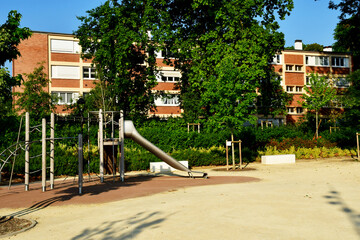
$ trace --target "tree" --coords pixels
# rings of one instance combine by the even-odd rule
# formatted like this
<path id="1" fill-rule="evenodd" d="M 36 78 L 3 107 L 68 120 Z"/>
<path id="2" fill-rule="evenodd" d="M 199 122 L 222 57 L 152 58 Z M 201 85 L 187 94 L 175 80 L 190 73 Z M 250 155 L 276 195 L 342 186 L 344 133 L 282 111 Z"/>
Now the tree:
<path id="1" fill-rule="evenodd" d="M 308 110 L 315 111 L 316 119 L 315 118 L 316 126 L 316 133 L 315 135 L 318 139 L 318 127 L 319 121 L 318 117 L 320 109 L 329 104 L 335 98 L 336 94 L 336 90 L 332 87 L 332 83 L 329 80 L 328 76 L 320 76 L 317 74 L 311 73 L 309 80 L 309 86 L 303 86 L 306 93 L 302 95 L 303 102 L 301 102 L 302 106 Z"/>
<path id="2" fill-rule="evenodd" d="M 20 54 L 17 47 L 21 40 L 26 39 L 31 36 L 31 32 L 27 27 L 22 28 L 18 27 L 20 26 L 21 14 L 16 11 L 10 11 L 6 22 L 0 26 L 0 104 L 0 114 L 3 116 L 7 114 L 11 111 L 12 101 L 12 87 L 20 84 L 21 79 L 21 75 L 11 77 L 8 69 L 4 67 L 6 62 L 17 58 Z"/>
<path id="3" fill-rule="evenodd" d="M 330 9 L 339 9 L 341 13 L 339 17 L 340 20 L 335 29 L 334 34 L 334 38 L 336 41 L 334 45 L 334 50 L 344 52 L 348 51 L 352 52 L 354 59 L 354 68 L 357 69 L 360 67 L 360 13 L 360 0 L 341 0 L 340 3 L 336 4 L 332 1 L 330 1 L 329 6 Z"/>
<path id="4" fill-rule="evenodd" d="M 19 106 L 17 110 L 29 112 L 30 115 L 42 118 L 49 115 L 55 108 L 52 97 L 49 93 L 44 90 L 44 88 L 48 87 L 49 81 L 45 72 L 44 71 L 44 66 L 40 65 L 39 67 L 35 68 L 33 72 L 29 74 L 24 74 L 25 78 L 25 81 L 23 81 L 23 92 L 14 93 L 16 97 L 18 97 L 15 104 Z"/>
<path id="5" fill-rule="evenodd" d="M 307 51 L 319 51 L 319 52 L 323 51 L 323 46 L 317 43 L 311 43 L 313 44 L 308 44 L 304 46 L 304 50 Z"/>
<path id="6" fill-rule="evenodd" d="M 257 90 L 261 85 L 260 80 L 266 78 L 271 70 L 268 66 L 274 55 L 282 49 L 284 44 L 284 37 L 282 33 L 277 32 L 279 26 L 275 19 L 277 13 L 282 20 L 292 9 L 292 1 L 198 1 L 184 0 L 182 1 L 175 1 L 170 4 L 170 12 L 172 28 L 171 37 L 166 46 L 174 53 L 176 67 L 187 77 L 181 81 L 181 91 L 188 96 L 195 95 L 198 100 L 208 123 L 219 129 L 225 126 L 231 130 L 240 127 L 247 121 L 256 120 L 253 114 L 257 111 L 254 105 L 257 95 Z M 185 107 L 189 97 L 182 99 L 182 103 Z"/>
<path id="7" fill-rule="evenodd" d="M 163 29 L 168 25 L 166 20 L 169 13 L 164 12 L 162 1 L 143 1 L 139 0 L 133 1 L 122 1 L 110 0 L 98 7 L 87 12 L 88 16 L 80 17 L 82 24 L 75 33 L 76 37 L 80 39 L 80 44 L 83 50 L 82 57 L 91 59 L 95 65 L 97 70 L 97 74 L 101 82 L 102 91 L 106 94 L 105 98 L 110 99 L 111 104 L 110 109 L 103 110 L 124 110 L 125 114 L 134 116 L 147 114 L 150 108 L 154 106 L 154 97 L 151 90 L 156 84 L 156 63 L 155 52 L 159 50 L 159 46 L 164 42 L 164 37 L 166 33 Z"/>
<path id="8" fill-rule="evenodd" d="M 287 111 L 287 107 L 288 103 L 292 101 L 293 95 L 286 92 L 284 90 L 280 83 L 282 81 L 277 74 L 273 72 L 270 72 L 268 77 L 264 78 L 261 82 L 260 89 L 261 94 L 257 96 L 256 107 L 257 105 L 257 113 L 266 116 L 286 115 Z"/>
<path id="9" fill-rule="evenodd" d="M 360 97 L 359 99 L 360 93 L 360 70 L 356 70 L 347 77 L 347 79 L 350 83 L 350 87 L 348 89 L 346 93 L 343 97 L 344 104 L 347 109 L 346 108 L 345 115 L 345 119 L 348 124 L 352 127 L 358 129 L 360 126 Z"/>

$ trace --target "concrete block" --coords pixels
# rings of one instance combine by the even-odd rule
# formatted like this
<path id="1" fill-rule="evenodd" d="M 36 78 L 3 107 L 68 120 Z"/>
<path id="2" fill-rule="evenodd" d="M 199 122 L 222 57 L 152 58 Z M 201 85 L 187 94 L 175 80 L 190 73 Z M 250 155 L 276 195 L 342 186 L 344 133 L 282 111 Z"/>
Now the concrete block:
<path id="1" fill-rule="evenodd" d="M 287 154 L 283 155 L 269 155 L 261 156 L 261 163 L 264 164 L 280 164 L 295 163 L 295 154 Z"/>
<path id="2" fill-rule="evenodd" d="M 177 170 L 171 167 L 171 166 L 164 162 L 150 162 L 150 172 L 171 172 Z M 188 168 L 188 161 L 179 161 L 181 164 Z"/>

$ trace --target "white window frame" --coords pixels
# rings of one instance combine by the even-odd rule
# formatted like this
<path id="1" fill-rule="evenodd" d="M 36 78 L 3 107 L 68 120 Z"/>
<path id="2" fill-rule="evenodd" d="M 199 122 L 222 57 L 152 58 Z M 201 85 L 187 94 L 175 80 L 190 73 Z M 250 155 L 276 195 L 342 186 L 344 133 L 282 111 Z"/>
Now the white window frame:
<path id="1" fill-rule="evenodd" d="M 87 66 L 83 66 L 82 71 L 83 71 L 82 73 L 83 79 L 96 79 L 96 69 L 95 67 Z M 87 72 L 86 72 L 89 76 L 90 77 L 85 77 L 84 74 L 85 74 L 85 70 L 87 70 Z M 94 77 L 92 77 L 90 76 L 94 75 Z"/>
<path id="2" fill-rule="evenodd" d="M 80 79 L 80 67 L 78 66 L 60 65 L 52 65 L 51 68 L 51 78 L 56 79 Z"/>
<path id="3" fill-rule="evenodd" d="M 304 92 L 303 91 L 303 87 L 301 86 L 296 86 L 295 88 L 295 92 L 300 93 Z"/>
<path id="4" fill-rule="evenodd" d="M 178 94 L 167 94 L 167 96 L 163 97 L 157 97 L 155 100 L 155 106 L 178 106 L 180 105 L 179 98 L 180 95 Z"/>
<path id="5" fill-rule="evenodd" d="M 71 40 L 57 39 L 51 39 L 50 42 L 50 48 L 51 52 L 60 53 L 79 53 L 80 51 L 80 47 L 78 41 Z"/>
<path id="6" fill-rule="evenodd" d="M 55 104 L 60 105 L 69 105 L 76 102 L 79 98 L 79 93 L 75 92 L 57 91 L 53 91 L 55 92 L 51 92 L 51 95 L 59 98 L 57 102 L 55 102 Z M 63 94 L 64 98 L 62 96 Z M 70 99 L 69 97 L 70 95 Z"/>
<path id="7" fill-rule="evenodd" d="M 338 77 L 340 78 L 333 79 L 334 85 L 338 88 L 346 88 L 350 87 L 350 82 L 344 77 Z"/>
<path id="8" fill-rule="evenodd" d="M 293 107 L 287 107 L 287 113 L 290 114 L 294 114 L 295 110 L 295 108 Z"/>
<path id="9" fill-rule="evenodd" d="M 272 64 L 282 64 L 282 55 L 280 54 L 276 54 L 273 58 Z"/>
<path id="10" fill-rule="evenodd" d="M 293 93 L 294 91 L 294 86 L 286 86 L 286 92 L 288 92 Z"/>
<path id="11" fill-rule="evenodd" d="M 311 66 L 318 66 L 329 67 L 329 56 L 305 56 L 305 61 L 306 65 Z M 326 62 L 327 64 L 324 63 Z M 325 60 L 326 59 L 328 60 Z"/>
<path id="12" fill-rule="evenodd" d="M 160 71 L 156 76 L 157 82 L 179 82 L 181 77 L 181 73 L 177 71 Z M 175 79 L 176 78 L 178 79 Z"/>
<path id="13" fill-rule="evenodd" d="M 332 67 L 338 67 L 345 68 L 349 68 L 349 59 L 348 57 L 336 56 L 332 56 L 331 59 L 331 63 Z"/>
<path id="14" fill-rule="evenodd" d="M 304 112 L 303 108 L 301 107 L 296 107 L 296 113 L 299 114 L 303 114 Z"/>

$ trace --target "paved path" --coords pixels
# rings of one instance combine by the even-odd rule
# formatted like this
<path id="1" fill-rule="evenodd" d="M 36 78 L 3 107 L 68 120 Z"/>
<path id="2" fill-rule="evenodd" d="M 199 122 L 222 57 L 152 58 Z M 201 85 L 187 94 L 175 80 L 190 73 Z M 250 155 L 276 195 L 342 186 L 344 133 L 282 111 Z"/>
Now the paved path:
<path id="1" fill-rule="evenodd" d="M 261 181 L 255 181 L 229 184 L 173 188 L 153 195 L 105 203 L 56 206 L 50 206 L 38 211 L 30 212 L 25 217 L 39 221 L 35 228 L 8 239 L 318 239 L 360 239 L 360 163 L 353 161 L 326 161 L 303 161 L 288 165 L 263 165 L 255 163 L 249 165 L 254 171 L 233 172 L 229 173 L 208 170 L 210 177 L 222 175 L 233 176 L 247 176 L 261 179 Z M 2 215 L 12 214 L 22 209 L 0 209 Z"/>

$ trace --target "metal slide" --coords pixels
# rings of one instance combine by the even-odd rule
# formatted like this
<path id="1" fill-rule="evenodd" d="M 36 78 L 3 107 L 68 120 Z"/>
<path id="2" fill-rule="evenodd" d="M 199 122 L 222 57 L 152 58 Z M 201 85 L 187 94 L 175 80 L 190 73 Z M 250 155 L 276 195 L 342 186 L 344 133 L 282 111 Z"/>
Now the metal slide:
<path id="1" fill-rule="evenodd" d="M 124 121 L 124 134 L 126 138 L 130 138 L 137 143 L 153 154 L 160 159 L 165 162 L 172 167 L 179 170 L 184 171 L 188 173 L 190 177 L 193 177 L 193 173 L 201 174 L 204 176 L 201 176 L 205 178 L 207 177 L 207 173 L 199 172 L 192 171 L 170 156 L 150 142 L 139 134 L 135 128 L 133 122 L 129 120 L 125 120 L 127 121 Z"/>

